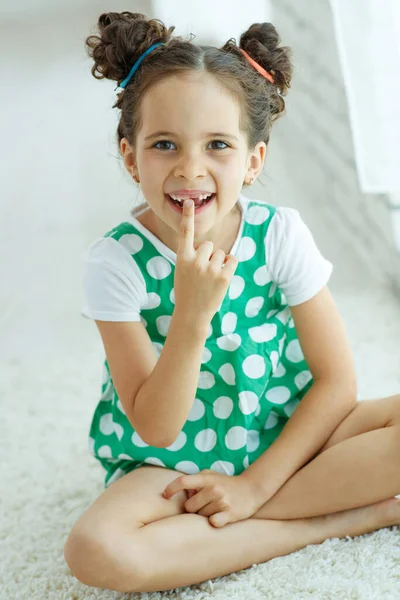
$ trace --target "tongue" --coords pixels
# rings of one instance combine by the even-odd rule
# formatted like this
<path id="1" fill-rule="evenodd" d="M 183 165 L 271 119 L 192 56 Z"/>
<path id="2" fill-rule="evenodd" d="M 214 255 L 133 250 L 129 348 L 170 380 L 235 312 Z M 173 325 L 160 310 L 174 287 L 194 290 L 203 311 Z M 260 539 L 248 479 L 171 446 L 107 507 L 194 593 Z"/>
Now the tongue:
<path id="1" fill-rule="evenodd" d="M 203 202 L 204 201 L 199 198 L 192 198 L 192 200 L 193 200 L 196 207 L 200 206 Z"/>

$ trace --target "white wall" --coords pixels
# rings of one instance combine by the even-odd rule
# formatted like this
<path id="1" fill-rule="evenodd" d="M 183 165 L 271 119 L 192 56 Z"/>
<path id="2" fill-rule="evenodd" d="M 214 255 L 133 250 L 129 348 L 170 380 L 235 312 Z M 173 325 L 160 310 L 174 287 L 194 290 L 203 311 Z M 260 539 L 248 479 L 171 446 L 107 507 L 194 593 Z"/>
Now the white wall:
<path id="1" fill-rule="evenodd" d="M 279 144 L 285 151 L 285 157 L 288 174 L 301 192 L 300 196 L 307 195 L 308 207 L 339 233 L 343 243 L 353 247 L 375 277 L 394 287 L 400 297 L 400 256 L 395 247 L 393 225 L 389 208 L 390 199 L 386 195 L 363 194 L 360 189 L 356 166 L 345 87 L 338 54 L 329 0 L 272 0 L 273 21 L 285 42 L 293 48 L 295 65 L 292 87 L 287 98 L 287 114 L 279 125 Z M 290 204 L 297 202 L 291 198 Z"/>

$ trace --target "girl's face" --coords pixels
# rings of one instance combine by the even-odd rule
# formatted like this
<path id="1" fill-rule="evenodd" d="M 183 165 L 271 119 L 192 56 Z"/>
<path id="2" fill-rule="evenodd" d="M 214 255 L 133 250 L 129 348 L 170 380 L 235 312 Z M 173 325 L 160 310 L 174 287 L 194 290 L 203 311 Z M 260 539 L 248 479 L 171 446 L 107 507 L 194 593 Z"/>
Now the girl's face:
<path id="1" fill-rule="evenodd" d="M 139 179 L 142 192 L 158 222 L 158 229 L 166 234 L 166 226 L 179 234 L 182 213 L 174 210 L 165 194 L 187 189 L 216 193 L 215 199 L 195 216 L 195 234 L 198 241 L 217 238 L 223 220 L 236 205 L 244 180 L 258 175 L 262 168 L 265 157 L 266 146 L 264 142 L 257 144 L 255 151 L 250 153 L 244 136 L 239 129 L 240 108 L 234 98 L 209 74 L 190 73 L 183 76 L 170 77 L 151 89 L 146 95 L 141 107 L 143 124 L 136 141 L 136 147 L 133 151 L 125 137 L 121 142 L 121 149 L 128 172 Z M 169 231 L 169 241 L 178 237 Z"/>

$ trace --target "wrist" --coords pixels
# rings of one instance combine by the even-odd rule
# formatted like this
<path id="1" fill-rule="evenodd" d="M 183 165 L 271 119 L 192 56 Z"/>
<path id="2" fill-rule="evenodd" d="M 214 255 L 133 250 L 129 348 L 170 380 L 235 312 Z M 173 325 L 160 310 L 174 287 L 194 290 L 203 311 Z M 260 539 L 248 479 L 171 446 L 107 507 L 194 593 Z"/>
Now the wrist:
<path id="1" fill-rule="evenodd" d="M 266 502 L 274 495 L 275 491 L 268 489 L 266 485 L 261 483 L 259 479 L 255 477 L 252 473 L 245 469 L 239 476 L 252 490 L 252 492 L 257 499 L 260 504 L 262 504 Z"/>

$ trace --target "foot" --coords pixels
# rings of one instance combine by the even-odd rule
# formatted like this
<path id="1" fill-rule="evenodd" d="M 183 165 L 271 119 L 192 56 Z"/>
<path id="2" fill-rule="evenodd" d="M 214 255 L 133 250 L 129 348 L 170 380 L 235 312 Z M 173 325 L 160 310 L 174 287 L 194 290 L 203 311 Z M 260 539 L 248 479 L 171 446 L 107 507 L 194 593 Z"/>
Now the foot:
<path id="1" fill-rule="evenodd" d="M 325 539 L 329 537 L 344 537 L 349 536 L 353 537 L 374 531 L 378 529 L 395 525 L 400 525 L 400 500 L 394 497 L 370 505 L 343 511 L 319 517 L 313 517 L 323 529 L 325 526 L 329 534 Z"/>

